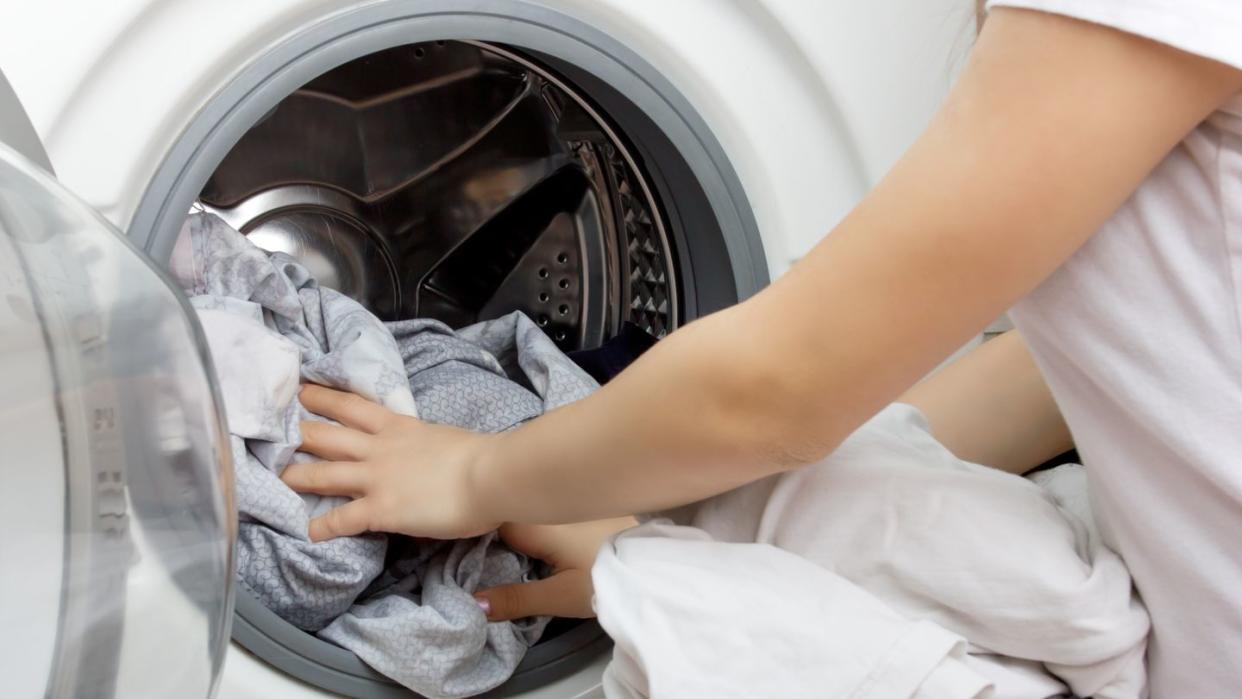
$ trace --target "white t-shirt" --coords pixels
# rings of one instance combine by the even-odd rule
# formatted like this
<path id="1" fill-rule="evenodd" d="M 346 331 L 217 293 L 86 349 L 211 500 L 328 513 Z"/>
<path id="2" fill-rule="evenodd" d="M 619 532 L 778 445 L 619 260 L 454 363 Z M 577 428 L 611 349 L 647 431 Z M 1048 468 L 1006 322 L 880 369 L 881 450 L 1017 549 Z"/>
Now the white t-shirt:
<path id="1" fill-rule="evenodd" d="M 1242 99 L 1233 99 L 1191 133 L 1092 238 L 1013 311 L 1013 319 L 1030 346 L 1066 418 L 1089 473 L 1094 510 L 1105 538 L 1124 558 L 1154 621 L 1148 656 L 1151 694 L 1155 697 L 1242 697 L 1242 295 Z M 1104 24 L 1242 68 L 1242 0 L 994 0 L 990 3 L 1049 11 Z"/>

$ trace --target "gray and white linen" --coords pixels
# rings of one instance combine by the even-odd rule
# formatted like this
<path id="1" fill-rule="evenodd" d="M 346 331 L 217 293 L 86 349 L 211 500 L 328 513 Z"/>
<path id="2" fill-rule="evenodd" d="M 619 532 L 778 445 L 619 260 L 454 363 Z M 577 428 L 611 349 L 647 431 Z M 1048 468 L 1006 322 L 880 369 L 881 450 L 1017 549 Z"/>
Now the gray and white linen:
<path id="1" fill-rule="evenodd" d="M 405 415 L 480 431 L 499 432 L 589 394 L 598 384 L 566 358 L 529 318 L 517 313 L 457 331 L 430 319 L 384 324 L 351 298 L 317 284 L 304 267 L 282 253 L 267 255 L 213 214 L 194 214 L 188 218 L 173 256 L 172 269 L 197 312 L 210 346 L 225 405 L 236 472 L 236 498 L 240 515 L 237 568 L 239 585 L 284 619 L 352 651 L 376 669 L 417 692 L 434 697 L 461 697 L 483 692 L 505 681 L 543 630 L 544 620 L 489 624 L 470 593 L 478 588 L 530 579 L 535 573 L 533 563 L 497 542 L 494 534 L 459 542 L 436 542 L 372 534 L 312 544 L 306 536 L 308 521 L 344 500 L 293 493 L 278 477 L 285 464 L 310 458 L 299 452 L 299 421 L 323 419 L 307 412 L 296 398 L 300 382 L 307 381 L 354 392 Z"/>

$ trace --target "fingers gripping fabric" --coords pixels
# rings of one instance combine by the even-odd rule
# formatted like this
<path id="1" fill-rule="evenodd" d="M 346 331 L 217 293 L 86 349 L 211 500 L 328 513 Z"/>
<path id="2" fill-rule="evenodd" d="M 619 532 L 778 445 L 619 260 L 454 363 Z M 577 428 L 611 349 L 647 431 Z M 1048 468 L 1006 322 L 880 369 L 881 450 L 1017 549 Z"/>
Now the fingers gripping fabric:
<path id="1" fill-rule="evenodd" d="M 438 423 L 491 433 L 512 428 L 551 409 L 589 395 L 598 385 L 564 356 L 528 318 L 517 313 L 455 332 L 436 320 L 411 320 L 385 325 L 353 299 L 319 285 L 303 266 L 282 253 L 267 255 L 213 214 L 189 216 L 173 254 L 172 270 L 199 315 L 217 369 L 231 437 L 239 515 L 237 576 L 241 586 L 288 622 L 353 651 L 373 667 L 415 691 L 433 697 L 460 697 L 484 692 L 505 681 L 540 634 L 546 620 L 488 623 L 470 594 L 478 588 L 532 579 L 533 563 L 499 543 L 494 534 L 458 542 L 429 542 L 373 533 L 312 544 L 307 537 L 308 521 L 345 502 L 345 498 L 298 495 L 278 478 L 287 463 L 314 460 L 296 451 L 301 442 L 299 421 L 324 419 L 309 413 L 296 398 L 304 380 L 356 393 L 395 412 Z"/>

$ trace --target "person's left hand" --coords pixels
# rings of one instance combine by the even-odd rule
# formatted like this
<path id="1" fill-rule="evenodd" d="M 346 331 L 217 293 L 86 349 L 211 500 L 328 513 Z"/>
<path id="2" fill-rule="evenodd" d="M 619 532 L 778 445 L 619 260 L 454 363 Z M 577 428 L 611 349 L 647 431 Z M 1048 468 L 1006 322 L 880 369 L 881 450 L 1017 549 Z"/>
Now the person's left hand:
<path id="1" fill-rule="evenodd" d="M 614 535 L 637 524 L 633 517 L 620 518 L 564 525 L 506 524 L 500 528 L 500 536 L 512 549 L 553 565 L 553 574 L 546 578 L 531 582 L 506 585 L 479 591 L 475 596 L 490 621 L 501 621 L 541 615 L 575 618 L 589 618 L 595 616 L 592 607 L 593 587 L 590 572 L 598 551 L 605 541 Z"/>
<path id="2" fill-rule="evenodd" d="M 356 395 L 308 384 L 298 396 L 306 410 L 341 423 L 301 422 L 302 450 L 326 460 L 318 463 L 291 464 L 280 474 L 286 485 L 298 492 L 351 497 L 355 500 L 335 508 L 310 522 L 308 536 L 313 541 L 355 535 L 368 531 L 382 531 L 439 539 L 469 538 L 498 528 L 502 518 L 492 518 L 481 503 L 474 471 L 484 444 L 491 436 L 451 427 L 431 424 L 396 413 Z"/>

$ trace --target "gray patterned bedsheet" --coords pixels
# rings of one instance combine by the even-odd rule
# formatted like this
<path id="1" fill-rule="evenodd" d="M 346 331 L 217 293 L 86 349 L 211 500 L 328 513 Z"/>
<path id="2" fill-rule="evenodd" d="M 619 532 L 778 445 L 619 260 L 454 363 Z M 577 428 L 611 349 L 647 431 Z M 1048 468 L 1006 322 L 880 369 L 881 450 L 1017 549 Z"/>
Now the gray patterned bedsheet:
<path id="1" fill-rule="evenodd" d="M 319 285 L 302 265 L 282 253 L 267 255 L 213 214 L 193 214 L 187 220 L 173 256 L 172 269 L 197 312 L 208 341 L 224 401 L 236 474 L 236 498 L 239 514 L 237 576 L 240 586 L 290 623 L 352 651 L 373 667 L 413 690 L 430 697 L 461 697 L 481 693 L 506 681 L 543 629 L 545 618 L 489 624 L 470 593 L 484 587 L 533 578 L 535 564 L 503 546 L 493 534 L 465 541 L 441 542 L 375 534 L 311 543 L 306 536 L 308 522 L 345 499 L 294 494 L 278 477 L 285 464 L 311 458 L 299 452 L 299 421 L 324 419 L 307 412 L 296 398 L 300 383 L 313 382 L 357 393 L 402 414 L 479 431 L 503 431 L 589 394 L 598 384 L 566 358 L 530 319 L 518 313 L 456 331 L 431 319 L 384 324 L 351 298 Z"/>

